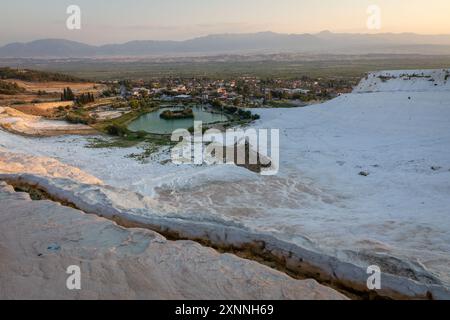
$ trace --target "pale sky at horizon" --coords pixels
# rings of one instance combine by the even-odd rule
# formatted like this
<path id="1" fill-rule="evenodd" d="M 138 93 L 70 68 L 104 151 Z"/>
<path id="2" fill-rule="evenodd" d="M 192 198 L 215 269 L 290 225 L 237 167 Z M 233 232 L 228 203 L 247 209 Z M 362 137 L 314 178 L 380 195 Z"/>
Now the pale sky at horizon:
<path id="1" fill-rule="evenodd" d="M 225 1 L 213 0 L 28 0 L 3 1 L 0 8 L 0 45 L 17 41 L 21 42 L 45 38 L 61 38 L 93 44 L 118 43 L 134 40 L 181 40 L 210 34 L 270 31 L 284 33 L 313 33 L 321 31 L 370 33 L 366 26 L 368 5 L 376 4 L 381 8 L 382 20 L 382 28 L 378 32 L 411 32 L 425 34 L 450 34 L 450 0 L 229 0 Z M 68 31 L 65 24 L 67 18 L 66 9 L 71 4 L 79 5 L 82 11 L 82 30 Z"/>

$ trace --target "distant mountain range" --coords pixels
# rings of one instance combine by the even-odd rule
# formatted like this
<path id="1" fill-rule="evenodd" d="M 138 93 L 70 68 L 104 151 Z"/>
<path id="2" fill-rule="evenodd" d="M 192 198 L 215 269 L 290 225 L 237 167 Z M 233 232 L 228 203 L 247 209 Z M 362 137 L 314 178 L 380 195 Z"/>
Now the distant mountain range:
<path id="1" fill-rule="evenodd" d="M 26 43 L 13 43 L 0 47 L 0 57 L 21 58 L 81 58 L 104 57 L 142 57 L 168 55 L 178 56 L 183 55 L 241 54 L 264 53 L 346 54 L 366 54 L 371 53 L 386 54 L 405 53 L 418 54 L 450 54 L 450 35 L 421 35 L 409 33 L 395 34 L 347 34 L 326 31 L 315 34 L 281 34 L 270 32 L 266 32 L 247 34 L 231 34 L 211 35 L 184 41 L 133 41 L 122 44 L 112 44 L 97 46 L 61 39 L 48 39 L 38 40 Z"/>

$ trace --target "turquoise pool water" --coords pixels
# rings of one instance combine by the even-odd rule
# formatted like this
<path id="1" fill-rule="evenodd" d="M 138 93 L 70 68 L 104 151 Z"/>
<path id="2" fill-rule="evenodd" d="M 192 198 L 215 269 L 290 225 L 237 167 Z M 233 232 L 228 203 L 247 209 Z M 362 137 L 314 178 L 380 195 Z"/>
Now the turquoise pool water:
<path id="1" fill-rule="evenodd" d="M 179 107 L 162 108 L 157 111 L 143 115 L 131 123 L 128 127 L 129 130 L 137 132 L 138 131 L 144 131 L 149 133 L 162 134 L 170 134 L 177 129 L 188 129 L 194 126 L 194 121 L 201 121 L 205 124 L 209 124 L 219 122 L 224 122 L 228 120 L 228 116 L 224 114 L 216 113 L 211 112 L 211 111 L 200 106 L 192 107 L 194 114 L 194 119 L 179 119 L 167 120 L 159 118 L 161 113 L 167 110 L 180 110 Z"/>

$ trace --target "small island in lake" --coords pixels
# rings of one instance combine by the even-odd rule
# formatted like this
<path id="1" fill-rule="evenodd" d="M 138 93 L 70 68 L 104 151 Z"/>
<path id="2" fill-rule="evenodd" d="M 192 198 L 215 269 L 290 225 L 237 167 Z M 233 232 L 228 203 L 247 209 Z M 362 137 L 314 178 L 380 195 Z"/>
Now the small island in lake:
<path id="1" fill-rule="evenodd" d="M 192 109 L 190 107 L 189 109 L 177 110 L 178 111 L 168 110 L 165 111 L 159 116 L 163 119 L 168 120 L 179 119 L 194 118 L 194 113 Z"/>

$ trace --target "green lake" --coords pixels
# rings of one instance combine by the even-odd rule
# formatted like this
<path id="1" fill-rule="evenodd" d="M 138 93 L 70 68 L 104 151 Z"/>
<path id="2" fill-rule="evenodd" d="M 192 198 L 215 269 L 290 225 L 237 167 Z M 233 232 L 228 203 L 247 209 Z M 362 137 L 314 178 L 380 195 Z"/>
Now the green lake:
<path id="1" fill-rule="evenodd" d="M 206 108 L 200 106 L 192 107 L 194 118 L 168 120 L 160 118 L 161 113 L 167 110 L 177 111 L 183 108 L 177 107 L 162 108 L 157 111 L 143 115 L 129 124 L 128 129 L 135 132 L 140 131 L 157 134 L 170 134 L 177 129 L 188 129 L 194 126 L 194 121 L 201 121 L 205 124 L 209 124 L 219 122 L 225 122 L 230 119 L 227 115 L 214 112 Z"/>

